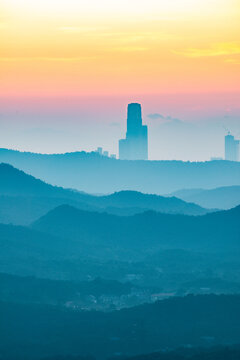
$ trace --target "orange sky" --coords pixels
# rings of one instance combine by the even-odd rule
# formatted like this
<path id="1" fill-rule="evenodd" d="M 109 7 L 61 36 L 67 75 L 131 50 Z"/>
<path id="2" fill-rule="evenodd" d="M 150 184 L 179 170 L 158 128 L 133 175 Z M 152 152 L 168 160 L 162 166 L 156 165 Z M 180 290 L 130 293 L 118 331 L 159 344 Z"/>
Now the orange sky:
<path id="1" fill-rule="evenodd" d="M 217 92 L 240 91 L 240 0 L 143 0 L 120 1 L 100 0 L 42 0 L 40 4 L 31 0 L 0 0 L 0 37 L 1 41 L 0 58 L 0 95 L 17 96 L 60 95 L 149 94 L 187 92 Z"/>

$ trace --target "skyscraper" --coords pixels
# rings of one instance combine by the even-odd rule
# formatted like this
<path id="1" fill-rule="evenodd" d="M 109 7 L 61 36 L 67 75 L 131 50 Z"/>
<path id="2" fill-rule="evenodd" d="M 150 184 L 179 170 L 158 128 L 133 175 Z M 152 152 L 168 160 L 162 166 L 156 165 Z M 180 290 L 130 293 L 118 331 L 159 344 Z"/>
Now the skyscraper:
<path id="1" fill-rule="evenodd" d="M 225 136 L 225 160 L 234 161 L 239 161 L 239 145 L 240 141 L 235 139 L 229 132 L 228 135 Z"/>
<path id="2" fill-rule="evenodd" d="M 126 160 L 148 160 L 148 130 L 146 125 L 142 125 L 142 118 L 141 105 L 137 103 L 132 103 L 128 105 L 127 120 L 127 129 L 126 138 L 119 141 L 119 159 Z"/>

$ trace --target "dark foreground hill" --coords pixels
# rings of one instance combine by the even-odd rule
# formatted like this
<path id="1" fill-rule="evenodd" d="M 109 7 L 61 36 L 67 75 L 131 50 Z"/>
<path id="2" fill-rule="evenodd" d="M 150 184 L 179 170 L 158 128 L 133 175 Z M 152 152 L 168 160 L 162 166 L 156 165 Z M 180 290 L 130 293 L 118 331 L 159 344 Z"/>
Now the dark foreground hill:
<path id="1" fill-rule="evenodd" d="M 240 185 L 240 163 L 236 162 L 222 161 L 200 162 L 195 163 L 178 161 L 123 161 L 104 157 L 94 153 L 77 152 L 73 153 L 47 155 L 22 152 L 4 149 L 0 149 L 0 162 L 8 163 L 28 173 L 49 183 L 69 188 L 73 188 L 90 193 L 110 193 L 123 190 L 133 190 L 146 193 L 165 194 L 185 188 L 214 188 L 224 186 Z"/>
<path id="2" fill-rule="evenodd" d="M 50 210 L 62 204 L 67 204 L 85 210 L 102 212 L 104 211 L 118 215 L 131 215 L 149 210 L 154 210 L 166 213 L 177 213 L 191 215 L 202 215 L 209 212 L 197 205 L 188 203 L 174 197 L 165 197 L 153 195 L 149 195 L 136 192 L 124 191 L 107 196 L 94 196 L 79 192 L 50 185 L 23 172 L 7 164 L 0 164 L 0 223 L 11 223 L 19 225 L 27 225 L 42 216 Z"/>
<path id="3" fill-rule="evenodd" d="M 24 277 L 0 273 L 0 300 L 7 302 L 41 304 L 59 305 L 72 307 L 85 308 L 94 308 L 94 304 L 102 302 L 98 305 L 99 308 L 104 307 L 102 303 L 106 298 L 116 297 L 120 297 L 123 295 L 129 295 L 133 289 L 133 285 L 129 283 L 124 284 L 120 282 L 112 280 L 105 280 L 98 278 L 91 281 L 74 282 L 66 281 L 60 281 L 45 279 L 41 279 L 33 277 Z"/>
<path id="4" fill-rule="evenodd" d="M 190 189 L 180 190 L 170 195 L 175 196 L 185 201 L 189 202 L 193 202 L 203 207 L 211 209 L 211 208 L 228 209 L 238 206 L 240 203 L 240 186 L 231 186 L 227 187 L 222 187 L 214 189 L 207 190 L 201 189 Z"/>
<path id="5" fill-rule="evenodd" d="M 121 356 L 118 354 L 108 360 L 240 360 L 240 345 L 235 345 L 231 346 L 227 346 L 219 346 L 203 348 L 194 348 L 190 349 L 186 347 L 171 351 L 164 350 L 164 351 L 149 354 L 145 354 L 133 357 Z M 70 355 L 64 356 L 58 355 L 53 357 L 41 358 L 41 360 L 95 360 L 96 358 L 92 356 Z M 30 360 L 35 360 L 40 359 L 37 357 L 35 357 Z M 20 360 L 19 356 L 18 358 L 13 360 Z"/>
<path id="6" fill-rule="evenodd" d="M 240 346 L 218 346 L 218 347 L 196 348 L 190 349 L 186 347 L 184 348 L 178 349 L 174 351 L 164 351 L 150 354 L 146 354 L 129 358 L 129 357 L 124 360 L 240 360 Z M 67 359 L 61 359 L 64 360 L 69 360 Z M 59 359 L 54 359 L 57 360 Z"/>
<path id="7" fill-rule="evenodd" d="M 21 358 L 27 360 L 61 354 L 62 356 L 71 354 L 78 355 L 92 355 L 99 359 L 104 359 L 117 355 L 125 355 L 129 356 L 155 352 L 169 348 L 173 349 L 183 346 L 193 347 L 214 345 L 235 344 L 239 342 L 240 324 L 240 297 L 236 295 L 228 296 L 220 296 L 211 295 L 207 296 L 189 296 L 182 298 L 173 298 L 155 303 L 109 313 L 95 312 L 79 312 L 57 307 L 30 305 L 24 305 L 0 302 L 0 352 L 3 359 L 9 360 Z"/>
<path id="8" fill-rule="evenodd" d="M 196 217 L 192 216 L 162 214 L 151 211 L 127 217 L 121 217 L 103 213 L 102 214 L 84 211 L 65 205 L 54 209 L 34 223 L 32 227 L 37 230 L 61 237 L 80 245 L 84 248 L 90 247 L 96 251 L 105 252 L 111 249 L 115 255 L 118 251 L 121 256 L 124 249 L 128 255 L 136 254 L 146 251 L 164 248 L 177 248 L 206 251 L 239 251 L 240 247 L 240 230 L 239 226 L 240 212 L 240 207 L 225 211 L 218 212 Z"/>

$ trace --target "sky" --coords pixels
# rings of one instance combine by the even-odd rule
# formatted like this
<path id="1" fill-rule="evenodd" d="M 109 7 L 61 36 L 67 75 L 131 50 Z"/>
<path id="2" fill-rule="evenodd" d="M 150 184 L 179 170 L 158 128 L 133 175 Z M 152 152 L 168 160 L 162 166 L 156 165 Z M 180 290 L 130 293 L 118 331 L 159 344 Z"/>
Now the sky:
<path id="1" fill-rule="evenodd" d="M 90 151 L 101 145 L 112 153 L 117 153 L 117 143 L 126 130 L 126 107 L 129 102 L 142 102 L 144 123 L 149 126 L 149 151 L 150 159 L 208 160 L 211 156 L 223 156 L 223 140 L 227 129 L 240 138 L 240 0 L 125 0 L 119 1 L 101 0 L 43 0 L 39 1 L 25 0 L 0 0 L 0 147 L 5 147 L 40 152 L 60 152 L 80 150 Z"/>

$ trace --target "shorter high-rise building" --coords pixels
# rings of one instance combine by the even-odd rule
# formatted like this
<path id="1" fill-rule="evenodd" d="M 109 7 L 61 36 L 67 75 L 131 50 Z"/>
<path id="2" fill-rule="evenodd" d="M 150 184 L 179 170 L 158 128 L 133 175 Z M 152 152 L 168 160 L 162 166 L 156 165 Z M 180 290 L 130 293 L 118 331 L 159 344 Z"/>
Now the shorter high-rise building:
<path id="1" fill-rule="evenodd" d="M 102 147 L 98 147 L 96 151 L 98 154 L 102 155 L 103 153 L 103 148 Z"/>
<path id="2" fill-rule="evenodd" d="M 109 156 L 109 152 L 107 151 L 103 151 L 103 156 L 108 157 Z"/>
<path id="3" fill-rule="evenodd" d="M 239 147 L 240 141 L 235 139 L 234 136 L 229 133 L 225 137 L 225 160 L 234 161 L 239 161 Z"/>
<path id="4" fill-rule="evenodd" d="M 142 120 L 141 105 L 137 103 L 132 103 L 128 105 L 127 124 L 127 129 L 126 138 L 119 141 L 119 159 L 124 160 L 148 160 L 148 131 L 147 126 L 142 124 Z"/>

